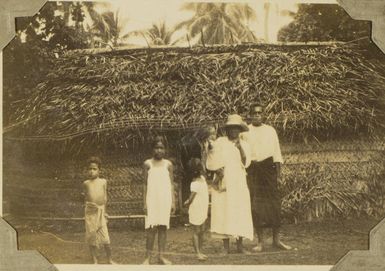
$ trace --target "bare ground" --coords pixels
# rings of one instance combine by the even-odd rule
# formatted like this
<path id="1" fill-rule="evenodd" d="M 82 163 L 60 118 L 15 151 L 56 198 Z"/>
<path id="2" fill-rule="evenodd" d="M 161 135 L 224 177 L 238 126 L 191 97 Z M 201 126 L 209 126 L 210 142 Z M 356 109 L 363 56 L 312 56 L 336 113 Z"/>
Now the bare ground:
<path id="1" fill-rule="evenodd" d="M 368 232 L 380 221 L 363 217 L 362 219 L 316 222 L 293 225 L 283 225 L 282 230 L 282 240 L 296 249 L 288 251 L 280 251 L 271 247 L 271 237 L 267 241 L 267 247 L 265 252 L 248 255 L 235 254 L 236 245 L 233 241 L 230 248 L 235 252 L 227 256 L 222 256 L 222 240 L 210 238 L 210 234 L 206 233 L 206 240 L 203 250 L 210 257 L 205 262 L 201 262 L 196 259 L 193 250 L 191 239 L 191 228 L 182 226 L 175 226 L 168 231 L 167 256 L 174 264 L 186 264 L 190 265 L 199 264 L 221 264 L 258 265 L 262 264 L 277 265 L 333 265 L 345 254 L 350 250 L 368 250 Z M 91 263 L 87 247 L 84 243 L 84 233 L 63 228 L 59 231 L 55 230 L 35 230 L 27 226 L 17 225 L 19 248 L 23 250 L 38 250 L 51 262 L 57 264 L 76 264 Z M 120 264 L 139 264 L 144 260 L 145 244 L 145 231 L 127 227 L 118 229 L 114 228 L 110 229 L 111 244 L 114 260 Z M 245 240 L 245 248 L 250 251 L 256 242 Z M 103 250 L 99 251 L 101 263 L 105 263 L 105 255 Z M 156 263 L 155 256 L 152 263 Z M 153 251 L 157 250 L 157 245 Z"/>

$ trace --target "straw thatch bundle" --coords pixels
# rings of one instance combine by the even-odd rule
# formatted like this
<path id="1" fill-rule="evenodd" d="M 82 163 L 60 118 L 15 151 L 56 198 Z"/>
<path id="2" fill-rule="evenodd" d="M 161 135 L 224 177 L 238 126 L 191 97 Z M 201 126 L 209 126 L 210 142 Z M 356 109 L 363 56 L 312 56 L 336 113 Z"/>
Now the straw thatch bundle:
<path id="1" fill-rule="evenodd" d="M 80 51 L 67 53 L 55 61 L 54 67 L 36 88 L 35 92 L 15 114 L 14 121 L 21 124 L 16 137 L 55 138 L 59 139 L 80 136 L 86 133 L 96 133 L 101 137 L 106 134 L 110 139 L 116 133 L 138 128 L 159 128 L 164 130 L 196 127 L 206 123 L 223 121 L 229 113 L 237 112 L 246 116 L 248 107 L 252 102 L 260 101 L 266 104 L 268 122 L 277 127 L 282 135 L 301 138 L 305 135 L 331 135 L 359 133 L 372 134 L 383 128 L 385 80 L 384 72 L 384 59 L 368 59 L 366 50 L 354 45 L 303 46 L 244 45 L 203 48 L 158 48 L 122 50 L 98 53 Z"/>

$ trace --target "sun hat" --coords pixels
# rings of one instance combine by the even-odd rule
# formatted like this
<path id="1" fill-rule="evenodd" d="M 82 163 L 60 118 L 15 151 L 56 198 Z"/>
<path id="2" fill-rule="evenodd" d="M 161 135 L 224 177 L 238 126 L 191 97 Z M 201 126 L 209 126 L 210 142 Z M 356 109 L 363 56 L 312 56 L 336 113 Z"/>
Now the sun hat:
<path id="1" fill-rule="evenodd" d="M 241 116 L 237 114 L 233 114 L 229 115 L 225 124 L 225 127 L 230 126 L 237 126 L 241 128 L 242 132 L 245 132 L 249 130 L 246 124 L 243 120 Z"/>

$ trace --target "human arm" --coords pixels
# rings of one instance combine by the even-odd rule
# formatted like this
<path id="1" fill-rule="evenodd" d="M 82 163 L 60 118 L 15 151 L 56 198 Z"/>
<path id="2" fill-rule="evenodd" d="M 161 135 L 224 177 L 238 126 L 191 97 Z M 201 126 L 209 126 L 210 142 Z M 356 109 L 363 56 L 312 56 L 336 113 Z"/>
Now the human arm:
<path id="1" fill-rule="evenodd" d="M 148 175 L 149 165 L 145 162 L 144 162 L 142 170 L 142 174 L 144 179 L 143 186 L 143 206 L 144 214 L 147 215 L 147 204 L 146 200 L 147 194 L 147 183 Z"/>
<path id="2" fill-rule="evenodd" d="M 271 133 L 273 151 L 273 155 L 272 153 L 274 163 L 283 163 L 283 160 L 280 147 L 279 139 L 277 134 L 274 128 L 272 128 Z"/>
<path id="3" fill-rule="evenodd" d="M 174 168 L 172 163 L 170 161 L 168 168 L 169 173 L 170 177 L 171 187 L 172 203 L 171 208 L 171 213 L 174 214 L 176 210 L 175 192 L 174 187 Z"/>
<path id="4" fill-rule="evenodd" d="M 199 190 L 199 186 L 197 182 L 196 181 L 192 181 L 190 185 L 190 189 L 191 193 L 189 197 L 184 203 L 185 206 L 189 206 L 193 201 L 195 197 Z"/>
<path id="5" fill-rule="evenodd" d="M 107 180 L 105 179 L 103 179 L 103 183 L 104 195 L 104 203 L 106 209 L 107 199 L 108 199 Z M 104 215 L 107 220 L 109 217 L 107 213 L 105 211 Z"/>
<path id="6" fill-rule="evenodd" d="M 235 141 L 235 145 L 238 149 L 240 153 L 241 159 L 243 165 L 246 166 L 246 154 L 244 148 L 241 143 L 240 140 L 240 138 L 239 138 Z"/>
<path id="7" fill-rule="evenodd" d="M 281 163 L 277 162 L 273 163 L 275 164 L 277 177 L 279 180 L 281 177 Z"/>
<path id="8" fill-rule="evenodd" d="M 103 182 L 104 190 L 104 204 L 108 203 L 107 202 L 107 197 L 108 199 L 107 194 L 107 180 L 104 179 L 104 184 Z"/>
<path id="9" fill-rule="evenodd" d="M 273 141 L 273 161 L 275 165 L 276 170 L 277 178 L 280 178 L 281 174 L 281 165 L 283 162 L 283 160 L 280 147 L 278 136 L 275 130 L 273 128 L 273 137 L 272 135 Z"/>
<path id="10" fill-rule="evenodd" d="M 196 192 L 191 192 L 191 193 L 188 199 L 184 202 L 184 206 L 188 207 L 193 201 L 196 195 Z"/>
<path id="11" fill-rule="evenodd" d="M 83 196 L 83 200 L 86 201 L 87 201 L 87 181 L 84 181 L 82 184 L 82 188 L 81 188 L 82 190 L 81 195 Z"/>

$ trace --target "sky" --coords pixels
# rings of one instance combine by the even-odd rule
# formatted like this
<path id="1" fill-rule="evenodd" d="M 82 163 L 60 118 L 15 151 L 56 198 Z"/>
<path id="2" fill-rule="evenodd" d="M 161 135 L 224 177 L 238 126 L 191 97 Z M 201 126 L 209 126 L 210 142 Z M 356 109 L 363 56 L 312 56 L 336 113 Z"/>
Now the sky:
<path id="1" fill-rule="evenodd" d="M 192 17 L 194 13 L 181 10 L 183 3 L 194 1 L 172 0 L 110 0 L 108 1 L 97 1 L 96 9 L 99 13 L 108 10 L 119 10 L 119 19 L 123 24 L 122 35 L 132 31 L 142 30 L 150 28 L 152 24 L 164 20 L 167 26 L 171 27 L 180 22 Z M 239 0 L 237 1 L 225 1 L 228 2 L 233 2 L 248 3 L 256 12 L 257 17 L 256 21 L 250 23 L 250 28 L 255 31 L 257 38 L 265 40 L 266 42 L 273 43 L 277 42 L 277 34 L 280 28 L 290 23 L 293 17 L 281 13 L 285 10 L 296 12 L 298 3 L 332 3 L 337 4 L 336 0 L 283 0 L 256 0 L 252 1 L 248 0 Z M 127 42 L 132 44 L 145 46 L 146 42 L 142 36 L 128 38 Z M 267 40 L 266 41 L 264 20 L 266 13 L 264 7 L 265 2 L 270 2 L 270 8 L 268 13 L 267 34 Z M 176 39 L 181 36 L 185 36 L 185 32 L 181 31 L 172 36 Z M 109 7 L 104 7 L 103 2 L 108 4 Z M 204 1 L 207 2 L 214 2 L 212 1 Z"/>

